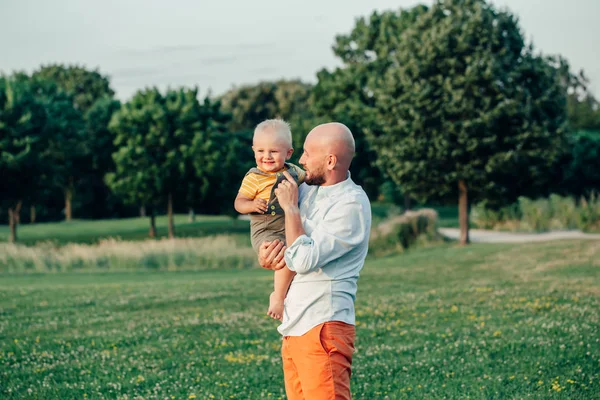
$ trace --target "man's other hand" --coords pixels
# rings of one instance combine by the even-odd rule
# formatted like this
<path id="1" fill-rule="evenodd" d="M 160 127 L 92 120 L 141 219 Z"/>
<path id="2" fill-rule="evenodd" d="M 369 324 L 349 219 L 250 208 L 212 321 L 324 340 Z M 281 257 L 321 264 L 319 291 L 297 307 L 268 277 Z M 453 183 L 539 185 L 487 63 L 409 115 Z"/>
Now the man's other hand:
<path id="1" fill-rule="evenodd" d="M 282 241 L 278 240 L 275 240 L 271 242 L 263 242 L 259 249 L 258 256 L 258 260 L 261 267 L 267 269 L 273 270 L 277 270 L 282 269 L 286 265 L 285 263 L 284 254 L 286 247 Z"/>

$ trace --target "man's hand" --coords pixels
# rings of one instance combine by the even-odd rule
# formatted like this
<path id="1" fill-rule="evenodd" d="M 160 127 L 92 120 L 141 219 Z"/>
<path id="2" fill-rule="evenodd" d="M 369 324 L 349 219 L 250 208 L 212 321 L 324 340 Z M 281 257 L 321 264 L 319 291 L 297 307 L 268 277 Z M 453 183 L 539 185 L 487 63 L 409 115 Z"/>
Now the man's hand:
<path id="1" fill-rule="evenodd" d="M 266 269 L 275 270 L 282 269 L 285 265 L 284 252 L 286 248 L 283 242 L 278 240 L 275 240 L 271 242 L 263 242 L 259 249 L 258 255 L 258 259 L 260 266 Z"/>
<path id="2" fill-rule="evenodd" d="M 257 212 L 258 213 L 263 214 L 267 211 L 268 207 L 267 206 L 267 202 L 263 199 L 259 198 L 255 198 L 253 201 L 253 212 Z"/>
<path id="3" fill-rule="evenodd" d="M 275 193 L 281 207 L 285 213 L 289 208 L 298 208 L 298 187 L 293 177 L 289 173 L 288 171 L 284 171 L 283 173 L 286 178 L 286 180 L 281 181 L 277 188 L 275 189 Z"/>

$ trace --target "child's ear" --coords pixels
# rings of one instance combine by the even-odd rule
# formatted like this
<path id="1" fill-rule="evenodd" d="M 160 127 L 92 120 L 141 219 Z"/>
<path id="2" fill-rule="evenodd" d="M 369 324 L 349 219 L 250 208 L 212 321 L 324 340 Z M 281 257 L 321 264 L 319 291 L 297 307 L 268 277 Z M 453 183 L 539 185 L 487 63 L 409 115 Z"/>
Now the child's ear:
<path id="1" fill-rule="evenodd" d="M 290 158 L 292 155 L 294 151 L 294 149 L 292 148 L 290 148 L 287 153 L 286 158 L 286 160 L 290 159 Z"/>

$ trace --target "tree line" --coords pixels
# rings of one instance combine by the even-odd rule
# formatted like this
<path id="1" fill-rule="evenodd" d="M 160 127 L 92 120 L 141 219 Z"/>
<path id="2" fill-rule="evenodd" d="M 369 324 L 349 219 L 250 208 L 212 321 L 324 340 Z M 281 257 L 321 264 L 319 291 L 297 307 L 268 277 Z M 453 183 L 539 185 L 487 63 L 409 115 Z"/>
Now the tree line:
<path id="1" fill-rule="evenodd" d="M 515 16 L 481 0 L 445 0 L 426 6 L 379 12 L 357 19 L 352 31 L 337 36 L 332 49 L 343 65 L 318 71 L 315 85 L 296 80 L 283 80 L 240 86 L 216 97 L 200 96 L 198 88 L 141 89 L 123 104 L 116 99 L 107 76 L 79 65 L 44 65 L 30 75 L 21 72 L 0 76 L 0 209 L 11 229 L 11 239 L 16 241 L 16 228 L 28 210 L 28 221 L 82 218 L 112 218 L 144 214 L 150 217 L 150 236 L 155 235 L 154 215 L 168 211 L 170 237 L 175 235 L 173 212 L 233 213 L 232 201 L 244 172 L 252 165 L 251 142 L 253 126 L 267 118 L 282 117 L 291 123 L 295 146 L 299 149 L 307 132 L 318 123 L 336 119 L 348 125 L 356 137 L 357 151 L 351 170 L 353 179 L 363 186 L 372 199 L 392 200 L 409 206 L 410 201 L 458 202 L 463 242 L 468 242 L 468 206 L 484 199 L 490 207 L 501 207 L 522 195 L 535 197 L 555 193 L 585 196 L 600 188 L 600 113 L 597 100 L 587 89 L 588 81 L 583 73 L 574 74 L 563 57 L 542 55 L 526 41 Z"/>

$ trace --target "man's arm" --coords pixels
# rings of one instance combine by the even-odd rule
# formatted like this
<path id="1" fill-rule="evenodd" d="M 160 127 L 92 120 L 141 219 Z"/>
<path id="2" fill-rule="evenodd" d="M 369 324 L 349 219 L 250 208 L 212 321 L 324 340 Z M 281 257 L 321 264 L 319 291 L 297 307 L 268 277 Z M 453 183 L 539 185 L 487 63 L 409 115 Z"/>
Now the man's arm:
<path id="1" fill-rule="evenodd" d="M 290 208 L 285 210 L 285 227 L 286 243 L 294 243 L 299 236 L 305 235 L 305 231 L 302 224 L 299 207 L 297 206 Z"/>
<path id="2" fill-rule="evenodd" d="M 282 181 L 275 190 L 280 206 L 283 210 L 285 215 L 285 227 L 286 243 L 292 243 L 299 237 L 305 234 L 300 215 L 300 211 L 298 205 L 298 186 L 288 171 L 284 171 L 284 175 L 287 179 Z"/>
<path id="3" fill-rule="evenodd" d="M 288 247 L 285 254 L 285 260 L 288 268 L 299 274 L 307 274 L 346 254 L 368 239 L 370 228 L 370 220 L 365 209 L 366 205 L 359 201 L 347 199 L 338 203 L 328 211 L 323 220 L 319 220 L 309 237 L 305 234 L 300 235 Z M 287 228 L 287 216 L 286 218 L 286 230 Z"/>

